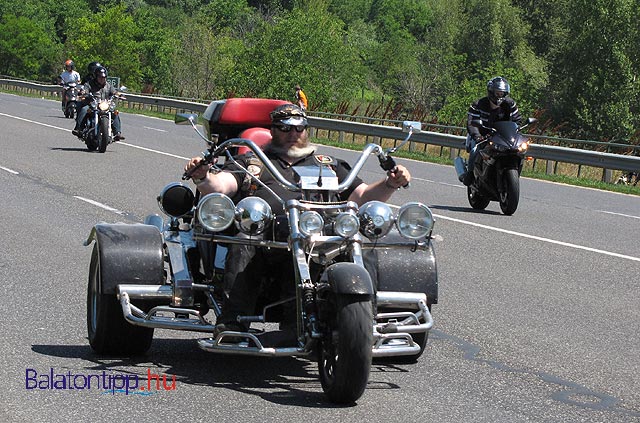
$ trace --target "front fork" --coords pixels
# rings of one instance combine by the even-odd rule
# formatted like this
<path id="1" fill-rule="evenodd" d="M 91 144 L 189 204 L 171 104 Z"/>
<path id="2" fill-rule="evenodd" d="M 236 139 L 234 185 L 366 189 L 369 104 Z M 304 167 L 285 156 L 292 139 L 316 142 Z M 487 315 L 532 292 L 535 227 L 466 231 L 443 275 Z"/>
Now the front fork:
<path id="1" fill-rule="evenodd" d="M 110 140 L 112 136 L 112 120 L 110 112 L 103 115 L 101 115 L 96 111 L 94 122 L 94 134 L 96 139 L 99 139 L 101 126 L 100 124 L 102 119 L 107 119 L 108 124 L 107 126 L 108 136 Z"/>

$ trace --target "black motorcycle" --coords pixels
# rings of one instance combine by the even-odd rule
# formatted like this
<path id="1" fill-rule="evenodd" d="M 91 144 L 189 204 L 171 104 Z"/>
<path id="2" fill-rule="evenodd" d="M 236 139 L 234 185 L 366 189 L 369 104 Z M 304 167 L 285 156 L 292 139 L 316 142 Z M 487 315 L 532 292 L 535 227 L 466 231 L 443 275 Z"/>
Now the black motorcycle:
<path id="1" fill-rule="evenodd" d="M 102 99 L 95 97 L 91 92 L 84 95 L 90 99 L 88 112 L 80 126 L 80 137 L 85 143 L 87 147 L 90 151 L 97 151 L 101 153 L 105 152 L 107 147 L 113 140 L 112 124 L 113 120 L 118 113 L 117 106 L 117 100 L 121 100 L 125 97 L 119 93 L 107 99 Z M 121 87 L 120 91 L 126 91 L 126 87 Z"/>
<path id="2" fill-rule="evenodd" d="M 79 90 L 75 82 L 62 83 L 63 91 L 62 95 L 63 97 L 62 109 L 66 118 L 70 118 L 71 119 L 75 118 L 75 115 L 77 107 Z"/>
<path id="3" fill-rule="evenodd" d="M 506 215 L 512 215 L 518 207 L 520 190 L 519 179 L 522 170 L 524 157 L 529 146 L 529 139 L 519 132 L 524 128 L 536 122 L 536 118 L 528 118 L 525 124 L 519 127 L 517 123 L 510 121 L 501 121 L 493 123 L 492 127 L 485 127 L 480 119 L 474 119 L 471 124 L 490 133 L 477 145 L 478 155 L 475 161 L 473 170 L 474 178 L 472 183 L 467 187 L 468 201 L 472 208 L 483 211 L 491 201 L 498 201 L 502 212 Z M 455 167 L 458 177 L 467 171 L 467 162 L 461 157 L 457 157 L 454 162 Z"/>

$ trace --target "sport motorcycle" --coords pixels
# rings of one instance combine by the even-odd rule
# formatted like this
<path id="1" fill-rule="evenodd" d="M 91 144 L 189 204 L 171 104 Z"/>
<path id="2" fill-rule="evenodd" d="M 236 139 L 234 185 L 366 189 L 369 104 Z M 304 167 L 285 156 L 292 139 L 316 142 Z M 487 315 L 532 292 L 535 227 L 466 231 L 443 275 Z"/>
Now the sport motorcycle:
<path id="1" fill-rule="evenodd" d="M 525 155 L 529 146 L 529 139 L 521 133 L 522 129 L 536 122 L 536 118 L 528 118 L 525 124 L 521 126 L 511 121 L 497 121 L 490 127 L 484 126 L 481 119 L 474 119 L 470 124 L 489 132 L 477 145 L 478 153 L 474 162 L 473 181 L 467 188 L 468 201 L 472 208 L 483 211 L 491 201 L 498 201 L 502 212 L 506 215 L 512 215 L 519 205 L 520 187 L 519 179 L 523 166 Z M 459 177 L 467 171 L 467 162 L 459 155 L 454 161 L 456 172 Z"/>
<path id="2" fill-rule="evenodd" d="M 221 193 L 202 195 L 185 182 L 190 175 L 163 188 L 156 200 L 165 217 L 150 213 L 141 224 L 101 223 L 94 226 L 84 245 L 93 244 L 87 290 L 87 323 L 89 344 L 98 354 L 132 355 L 145 353 L 150 347 L 155 328 L 194 331 L 206 334 L 196 342 L 201 349 L 213 353 L 271 357 L 292 356 L 317 361 L 321 386 L 331 403 L 354 403 L 366 389 L 372 358 L 413 363 L 423 354 L 433 322 L 431 307 L 439 301 L 435 255 L 432 243 L 434 221 L 430 208 L 417 201 L 398 206 L 374 200 L 361 206 L 349 201 L 327 201 L 348 188 L 370 155 L 376 155 L 383 170 L 392 170 L 396 164 L 390 152 L 375 144 L 366 144 L 347 177 L 341 183 L 328 162 L 320 161 L 314 165 L 294 167 L 300 182 L 288 182 L 261 149 L 269 143 L 270 112 L 282 102 L 278 100 L 238 98 L 212 102 L 203 115 L 206 136 L 197 129 L 197 115 L 176 114 L 176 123 L 191 125 L 208 145 L 203 155 L 205 163 L 219 169 L 222 160 L 236 162 L 236 154 L 251 153 L 284 188 L 300 194 L 300 199 L 284 201 L 287 215 L 279 219 L 265 200 L 254 195 L 235 201 Z M 228 246 L 236 244 L 279 250 L 290 255 L 295 269 L 295 294 L 287 296 L 268 288 L 276 281 L 262 278 L 259 300 L 253 313 L 237 319 L 249 327 L 248 331 L 225 331 L 212 335 L 229 287 L 223 285 L 224 264 L 221 258 Z M 289 340 L 278 327 L 286 307 L 295 313 L 295 335 Z M 404 140 L 394 151 L 408 141 L 412 133 L 420 130 L 420 122 L 403 122 Z M 260 184 L 260 178 L 243 168 L 253 183 Z"/>

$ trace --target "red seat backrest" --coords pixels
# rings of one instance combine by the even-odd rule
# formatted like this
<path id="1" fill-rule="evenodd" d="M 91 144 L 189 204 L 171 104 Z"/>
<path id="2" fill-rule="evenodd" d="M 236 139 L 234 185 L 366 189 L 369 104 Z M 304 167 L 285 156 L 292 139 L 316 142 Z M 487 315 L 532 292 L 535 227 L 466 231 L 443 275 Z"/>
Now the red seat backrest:
<path id="1" fill-rule="evenodd" d="M 252 141 L 259 147 L 264 150 L 265 147 L 270 143 L 272 138 L 270 130 L 265 128 L 259 127 L 253 127 L 243 131 L 239 134 L 239 138 L 243 138 L 248 139 Z M 249 147 L 239 147 L 237 153 L 238 154 L 244 154 L 250 151 Z"/>
<path id="2" fill-rule="evenodd" d="M 223 106 L 217 123 L 220 125 L 241 125 L 247 127 L 253 126 L 270 127 L 271 123 L 270 114 L 278 105 L 291 103 L 283 100 L 252 98 L 228 98 Z"/>

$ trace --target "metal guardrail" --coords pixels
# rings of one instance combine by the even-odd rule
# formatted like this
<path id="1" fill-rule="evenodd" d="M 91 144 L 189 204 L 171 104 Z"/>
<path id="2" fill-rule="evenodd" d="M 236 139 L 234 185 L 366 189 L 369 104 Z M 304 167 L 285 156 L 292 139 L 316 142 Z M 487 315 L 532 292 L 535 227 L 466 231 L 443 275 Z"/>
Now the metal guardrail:
<path id="1" fill-rule="evenodd" d="M 611 183 L 612 175 L 612 170 L 640 172 L 640 157 L 570 148 L 537 144 L 531 144 L 528 153 L 529 157 L 553 162 L 568 163 L 594 167 L 603 169 L 603 180 Z M 309 123 L 316 130 L 324 130 L 341 133 L 341 138 L 344 133 L 357 134 L 374 137 L 398 140 L 405 137 L 400 128 L 392 126 L 376 125 L 350 121 L 309 116 Z M 127 93 L 127 104 L 140 104 L 163 111 L 168 108 L 172 114 L 179 110 L 200 113 L 204 112 L 208 104 L 168 98 Z M 450 149 L 451 158 L 455 157 L 464 146 L 465 137 L 429 131 L 423 131 L 412 136 L 410 150 L 417 143 L 440 146 Z M 5 79 L 0 79 L 0 87 L 10 87 L 57 95 L 60 91 L 60 86 L 40 84 L 28 81 Z M 547 166 L 547 172 L 552 173 L 548 161 Z"/>

